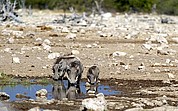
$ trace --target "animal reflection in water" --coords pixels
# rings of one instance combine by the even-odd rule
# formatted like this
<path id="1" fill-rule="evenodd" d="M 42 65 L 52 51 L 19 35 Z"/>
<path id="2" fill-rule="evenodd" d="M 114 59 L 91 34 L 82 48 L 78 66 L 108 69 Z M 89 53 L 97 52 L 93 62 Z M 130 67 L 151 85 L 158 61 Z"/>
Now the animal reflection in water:
<path id="1" fill-rule="evenodd" d="M 58 100 L 62 100 L 66 98 L 68 98 L 68 100 L 74 100 L 78 98 L 81 93 L 80 88 L 80 86 L 73 86 L 69 85 L 68 88 L 65 87 L 63 82 L 61 81 L 58 82 L 53 85 L 52 94 L 54 99 Z"/>
<path id="2" fill-rule="evenodd" d="M 97 88 L 98 90 L 98 85 L 91 85 L 86 87 L 86 93 L 88 94 L 92 94 L 90 93 L 94 94 L 97 94 L 98 92 Z"/>

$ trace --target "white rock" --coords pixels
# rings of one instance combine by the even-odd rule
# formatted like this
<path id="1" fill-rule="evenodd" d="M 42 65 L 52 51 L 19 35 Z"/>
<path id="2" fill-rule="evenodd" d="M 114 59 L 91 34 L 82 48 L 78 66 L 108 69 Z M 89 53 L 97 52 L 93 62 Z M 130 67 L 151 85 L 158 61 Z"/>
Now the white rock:
<path id="1" fill-rule="evenodd" d="M 51 46 L 50 46 L 46 44 L 42 44 L 44 50 L 50 51 L 51 50 Z"/>
<path id="2" fill-rule="evenodd" d="M 40 108 L 41 107 L 35 107 L 28 110 L 29 111 L 41 111 Z"/>
<path id="3" fill-rule="evenodd" d="M 169 73 L 167 74 L 169 79 L 174 79 L 176 77 L 171 73 Z"/>
<path id="4" fill-rule="evenodd" d="M 12 42 L 13 44 L 15 40 L 11 37 L 8 39 L 8 43 L 12 44 Z"/>
<path id="5" fill-rule="evenodd" d="M 42 41 L 42 38 L 36 38 L 35 41 Z"/>
<path id="6" fill-rule="evenodd" d="M 158 69 L 155 69 L 154 71 L 155 73 L 159 73 L 162 72 Z"/>
<path id="7" fill-rule="evenodd" d="M 87 32 L 83 29 L 81 29 L 80 32 L 81 34 L 85 34 Z"/>
<path id="8" fill-rule="evenodd" d="M 72 32 L 73 33 L 77 33 L 79 31 L 76 29 L 72 29 L 71 33 Z"/>
<path id="9" fill-rule="evenodd" d="M 143 43 L 142 48 L 146 49 L 150 51 L 152 49 L 152 45 L 150 44 L 144 44 Z"/>
<path id="10" fill-rule="evenodd" d="M 173 42 L 178 43 L 178 37 L 174 37 L 176 38 L 172 38 Z"/>
<path id="11" fill-rule="evenodd" d="M 79 55 L 81 53 L 77 50 L 72 50 L 71 54 L 72 53 L 74 55 Z"/>
<path id="12" fill-rule="evenodd" d="M 47 96 L 47 92 L 48 93 L 46 89 L 42 89 L 36 92 L 36 96 L 40 97 L 43 96 Z"/>
<path id="13" fill-rule="evenodd" d="M 127 70 L 129 69 L 129 65 L 124 65 L 124 69 Z"/>
<path id="14" fill-rule="evenodd" d="M 23 33 L 23 31 L 12 31 L 12 35 L 13 35 L 18 38 L 24 38 Z"/>
<path id="15" fill-rule="evenodd" d="M 92 48 L 92 46 L 93 45 L 89 44 L 85 46 L 88 48 Z"/>
<path id="16" fill-rule="evenodd" d="M 45 39 L 43 42 L 44 44 L 49 45 L 51 44 L 51 41 L 49 39 Z"/>
<path id="17" fill-rule="evenodd" d="M 170 59 L 166 59 L 166 63 L 169 64 L 171 63 L 171 60 Z"/>
<path id="18" fill-rule="evenodd" d="M 100 33 L 100 37 L 107 37 L 107 34 L 102 32 Z"/>
<path id="19" fill-rule="evenodd" d="M 56 53 L 58 52 L 54 53 L 50 53 L 48 56 L 48 59 L 54 59 L 60 56 L 60 53 Z"/>
<path id="20" fill-rule="evenodd" d="M 160 47 L 157 48 L 157 53 L 163 55 L 168 55 L 169 54 L 168 50 L 164 49 Z"/>
<path id="21" fill-rule="evenodd" d="M 61 32 L 64 33 L 69 33 L 70 32 L 68 28 L 67 27 L 63 27 Z"/>
<path id="22" fill-rule="evenodd" d="M 127 109 L 124 111 L 143 111 L 143 108 L 132 108 L 131 109 Z"/>
<path id="23" fill-rule="evenodd" d="M 4 99 L 5 100 L 9 99 L 10 98 L 10 94 L 9 96 L 6 92 L 0 92 L 0 97 Z"/>
<path id="24" fill-rule="evenodd" d="M 12 53 L 11 50 L 11 48 L 6 48 L 5 47 L 4 52 Z"/>
<path id="25" fill-rule="evenodd" d="M 111 55 L 114 57 L 122 57 L 127 55 L 127 53 L 118 51 L 115 52 Z"/>
<path id="26" fill-rule="evenodd" d="M 108 13 L 105 13 L 101 14 L 102 19 L 104 20 L 108 20 L 112 17 L 112 13 L 106 12 Z"/>
<path id="27" fill-rule="evenodd" d="M 158 43 L 164 44 L 168 44 L 168 42 L 166 38 L 161 36 L 158 36 L 156 40 L 157 40 Z"/>
<path id="28" fill-rule="evenodd" d="M 87 22 L 85 20 L 81 20 L 78 24 L 80 26 L 87 26 Z"/>
<path id="29" fill-rule="evenodd" d="M 76 38 L 76 34 L 70 33 L 66 36 L 66 38 L 71 39 L 75 39 Z"/>
<path id="30" fill-rule="evenodd" d="M 103 94 L 104 93 L 100 93 L 96 95 L 96 98 L 88 98 L 83 100 L 82 102 L 82 106 L 88 109 L 89 110 L 99 111 L 103 111 L 107 110 L 107 103 Z"/>
<path id="31" fill-rule="evenodd" d="M 13 62 L 14 63 L 19 64 L 20 63 L 20 59 L 18 57 L 14 57 L 12 58 Z"/>
<path id="32" fill-rule="evenodd" d="M 12 32 L 12 30 L 4 29 L 1 31 L 1 34 L 4 36 L 10 36 Z"/>

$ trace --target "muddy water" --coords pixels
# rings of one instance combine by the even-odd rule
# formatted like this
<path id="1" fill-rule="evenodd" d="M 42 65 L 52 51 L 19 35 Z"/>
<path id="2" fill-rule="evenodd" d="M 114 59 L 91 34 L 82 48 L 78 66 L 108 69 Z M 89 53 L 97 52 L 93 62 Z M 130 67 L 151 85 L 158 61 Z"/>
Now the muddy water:
<path id="1" fill-rule="evenodd" d="M 40 90 L 41 89 L 45 89 L 48 91 L 47 98 L 48 100 L 53 99 L 58 99 L 60 100 L 64 98 L 72 99 L 76 99 L 78 98 L 83 99 L 87 97 L 89 93 L 103 93 L 103 94 L 108 96 L 111 95 L 116 95 L 121 94 L 121 91 L 118 91 L 111 88 L 113 87 L 106 84 L 105 85 L 101 84 L 98 84 L 97 88 L 96 86 L 90 87 L 86 87 L 86 82 L 83 81 L 81 82 L 79 87 L 72 86 L 68 87 L 68 83 L 67 80 L 63 80 L 62 82 L 58 82 L 54 84 L 50 83 L 45 85 L 39 84 L 31 84 L 27 86 L 20 84 L 14 86 L 6 85 L 0 88 L 0 92 L 6 92 L 9 96 L 10 94 L 10 101 L 14 101 L 28 99 L 36 99 L 36 91 Z M 72 97 L 72 92 L 74 92 L 75 98 L 73 95 Z"/>

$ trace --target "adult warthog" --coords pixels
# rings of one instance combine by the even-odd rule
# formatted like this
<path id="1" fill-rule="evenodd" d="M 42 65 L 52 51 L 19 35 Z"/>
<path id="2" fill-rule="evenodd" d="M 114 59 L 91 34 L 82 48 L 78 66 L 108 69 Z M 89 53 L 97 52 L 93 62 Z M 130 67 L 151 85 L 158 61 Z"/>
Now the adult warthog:
<path id="1" fill-rule="evenodd" d="M 71 62 L 67 68 L 67 77 L 70 85 L 77 85 L 75 84 L 79 85 L 82 75 L 83 71 L 83 66 L 80 61 L 76 60 L 78 61 L 75 61 Z"/>
<path id="2" fill-rule="evenodd" d="M 54 63 L 53 68 L 52 66 L 53 74 L 53 79 L 56 80 L 60 80 L 58 79 L 62 80 L 67 70 L 67 68 L 68 68 L 70 63 L 76 61 L 80 61 L 77 57 L 71 56 L 60 56 L 62 57 L 58 57 Z"/>
<path id="3" fill-rule="evenodd" d="M 88 82 L 92 85 L 96 84 L 98 81 L 98 79 L 100 71 L 98 67 L 94 65 L 95 66 L 91 66 L 88 70 L 87 75 Z"/>

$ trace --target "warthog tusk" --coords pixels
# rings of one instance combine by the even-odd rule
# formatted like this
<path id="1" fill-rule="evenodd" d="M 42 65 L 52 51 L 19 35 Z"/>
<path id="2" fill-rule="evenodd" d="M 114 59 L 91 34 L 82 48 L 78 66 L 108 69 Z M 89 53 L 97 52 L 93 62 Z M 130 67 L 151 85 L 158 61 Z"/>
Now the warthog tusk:
<path id="1" fill-rule="evenodd" d="M 94 82 L 97 82 L 95 81 L 97 80 L 95 76 Z"/>
<path id="2" fill-rule="evenodd" d="M 67 78 L 70 82 L 71 80 L 68 75 L 67 73 Z"/>
<path id="3" fill-rule="evenodd" d="M 75 80 L 75 83 L 78 79 L 78 75 Z"/>

